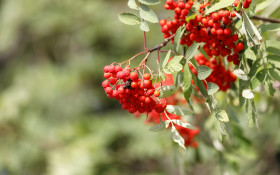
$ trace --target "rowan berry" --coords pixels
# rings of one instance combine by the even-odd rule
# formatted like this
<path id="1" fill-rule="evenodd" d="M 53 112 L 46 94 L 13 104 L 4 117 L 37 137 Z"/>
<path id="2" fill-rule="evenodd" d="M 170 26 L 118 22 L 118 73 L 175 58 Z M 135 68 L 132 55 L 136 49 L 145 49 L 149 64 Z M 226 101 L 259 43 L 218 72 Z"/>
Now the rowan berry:
<path id="1" fill-rule="evenodd" d="M 165 25 L 167 21 L 165 20 L 167 19 L 161 19 L 160 21 L 160 25 L 163 26 Z"/>
<path id="2" fill-rule="evenodd" d="M 109 79 L 111 77 L 111 73 L 104 73 L 104 77 L 105 79 Z"/>
<path id="3" fill-rule="evenodd" d="M 160 93 L 160 91 L 156 90 L 154 92 L 154 96 L 159 97 Z"/>
<path id="4" fill-rule="evenodd" d="M 110 78 L 110 83 L 111 85 L 115 85 L 117 81 L 117 78 Z"/>
<path id="5" fill-rule="evenodd" d="M 236 45 L 236 49 L 240 51 L 243 50 L 244 46 L 242 43 L 237 43 Z"/>
<path id="6" fill-rule="evenodd" d="M 143 77 L 145 80 L 149 80 L 151 78 L 150 74 L 146 73 L 143 75 Z"/>
<path id="7" fill-rule="evenodd" d="M 113 91 L 114 90 L 110 87 L 106 87 L 105 90 L 106 94 L 111 94 Z"/>
<path id="8" fill-rule="evenodd" d="M 135 80 L 138 79 L 138 75 L 137 72 L 131 72 L 130 74 L 130 78 L 131 80 Z"/>

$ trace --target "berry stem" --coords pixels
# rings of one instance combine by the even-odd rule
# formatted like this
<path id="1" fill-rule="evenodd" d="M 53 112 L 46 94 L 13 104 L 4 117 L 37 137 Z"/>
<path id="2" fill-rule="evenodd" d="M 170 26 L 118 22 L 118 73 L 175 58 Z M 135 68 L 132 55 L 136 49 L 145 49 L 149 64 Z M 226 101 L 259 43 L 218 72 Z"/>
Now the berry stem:
<path id="1" fill-rule="evenodd" d="M 148 50 L 146 42 L 146 32 L 144 32 L 144 47 L 147 52 Z"/>

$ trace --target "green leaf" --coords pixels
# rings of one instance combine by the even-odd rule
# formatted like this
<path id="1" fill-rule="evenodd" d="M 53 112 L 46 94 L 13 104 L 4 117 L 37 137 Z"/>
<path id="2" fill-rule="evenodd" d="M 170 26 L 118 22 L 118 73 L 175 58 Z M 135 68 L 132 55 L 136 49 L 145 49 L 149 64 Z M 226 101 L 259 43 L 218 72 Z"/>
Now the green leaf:
<path id="1" fill-rule="evenodd" d="M 172 137 L 173 141 L 179 144 L 179 146 L 183 148 L 185 150 L 186 150 L 185 143 L 185 141 L 181 136 L 174 126 L 173 125 L 171 129 Z"/>
<path id="2" fill-rule="evenodd" d="M 164 98 L 165 98 L 173 94 L 177 91 L 178 88 L 173 85 L 169 85 L 171 86 L 162 86 L 162 89 Z"/>
<path id="3" fill-rule="evenodd" d="M 143 19 L 152 23 L 158 23 L 159 21 L 157 16 L 154 11 L 145 5 L 143 4 L 142 3 L 139 9 L 140 9 L 140 17 Z"/>
<path id="4" fill-rule="evenodd" d="M 163 68 L 166 66 L 170 58 L 171 52 L 171 50 L 169 50 L 166 55 L 162 65 Z"/>
<path id="5" fill-rule="evenodd" d="M 256 44 L 260 44 L 262 42 L 262 38 L 259 32 L 256 27 L 255 27 L 253 23 L 249 18 L 246 12 L 243 9 L 242 14 L 243 20 L 245 27 L 246 30 L 250 36 Z"/>
<path id="6" fill-rule="evenodd" d="M 239 78 L 246 81 L 250 79 L 249 78 L 246 73 L 242 70 L 241 69 L 237 69 L 233 71 L 233 74 L 237 76 Z"/>
<path id="7" fill-rule="evenodd" d="M 217 84 L 210 82 L 208 82 L 207 85 L 207 91 L 208 95 L 212 95 L 218 91 L 219 90 L 219 86 Z"/>
<path id="8" fill-rule="evenodd" d="M 228 135 L 226 127 L 227 127 L 224 122 L 222 122 L 218 120 L 217 121 L 217 130 L 219 134 L 224 135 Z"/>
<path id="9" fill-rule="evenodd" d="M 138 7 L 135 1 L 136 0 L 129 0 L 128 3 L 128 7 L 135 10 L 138 10 Z"/>
<path id="10" fill-rule="evenodd" d="M 140 28 L 142 31 L 148 32 L 150 30 L 149 27 L 148 23 L 144 20 L 142 18 Z"/>
<path id="11" fill-rule="evenodd" d="M 192 75 L 189 68 L 188 64 L 185 64 L 184 68 L 183 79 L 184 79 L 183 82 L 184 82 L 183 89 L 183 94 L 185 98 L 186 101 L 188 101 L 191 95 L 192 91 Z"/>
<path id="12" fill-rule="evenodd" d="M 266 74 L 266 70 L 264 69 L 265 70 L 261 70 L 261 71 L 257 73 L 256 77 L 261 83 L 265 80 Z"/>
<path id="13" fill-rule="evenodd" d="M 170 123 L 170 121 L 168 120 L 164 120 L 166 121 L 162 121 L 158 124 L 153 126 L 148 130 L 155 132 L 161 131 L 167 128 L 168 128 L 168 127 Z"/>
<path id="14" fill-rule="evenodd" d="M 193 14 L 193 15 L 186 17 L 186 22 L 188 22 L 193 19 L 196 19 L 194 18 L 198 15 L 197 14 Z"/>
<path id="15" fill-rule="evenodd" d="M 242 96 L 247 99 L 253 99 L 254 98 L 254 94 L 250 89 L 246 89 L 242 91 Z"/>
<path id="16" fill-rule="evenodd" d="M 220 121 L 225 122 L 229 122 L 229 118 L 228 115 L 225 110 L 220 110 L 216 112 L 216 118 Z"/>
<path id="17" fill-rule="evenodd" d="M 197 79 L 197 85 L 200 91 L 205 98 L 208 98 L 208 94 L 206 90 L 205 86 L 202 81 Z"/>
<path id="18" fill-rule="evenodd" d="M 280 56 L 276 55 L 268 55 L 267 58 L 268 62 L 278 68 L 280 68 Z"/>
<path id="19" fill-rule="evenodd" d="M 266 31 L 280 31 L 280 24 L 278 23 L 269 23 L 267 24 L 263 24 L 258 27 L 259 32 L 262 33 Z"/>
<path id="20" fill-rule="evenodd" d="M 249 46 L 245 51 L 244 53 L 246 58 L 248 59 L 255 60 L 256 60 L 256 56 L 253 50 L 249 49 L 251 48 Z"/>
<path id="21" fill-rule="evenodd" d="M 250 77 L 254 77 L 256 73 L 262 70 L 263 68 L 263 63 L 262 59 L 257 59 L 259 60 L 254 61 L 252 66 L 250 67 L 249 76 Z"/>
<path id="22" fill-rule="evenodd" d="M 210 13 L 226 7 L 232 6 L 235 0 L 223 0 L 219 1 L 218 3 L 216 3 L 208 9 L 206 9 L 205 13 L 208 14 Z"/>
<path id="23" fill-rule="evenodd" d="M 181 71 L 183 67 L 181 63 L 179 62 L 182 60 L 183 56 L 176 56 L 171 60 L 170 60 L 168 64 L 163 70 L 163 71 L 167 73 L 169 72 L 171 73 Z"/>
<path id="24" fill-rule="evenodd" d="M 191 45 L 186 52 L 185 56 L 186 60 L 186 63 L 188 63 L 190 59 L 194 56 L 200 45 L 199 43 L 195 43 Z"/>
<path id="25" fill-rule="evenodd" d="M 177 30 L 175 34 L 174 41 L 174 49 L 177 53 L 179 50 L 180 42 L 181 38 L 183 35 L 185 31 L 185 27 L 181 26 L 177 29 Z"/>
<path id="26" fill-rule="evenodd" d="M 172 114 L 179 115 L 179 116 L 183 116 L 194 113 L 185 107 L 178 106 L 172 105 L 167 105 L 166 110 L 168 112 Z"/>
<path id="27" fill-rule="evenodd" d="M 177 88 L 178 84 L 179 86 L 183 87 L 183 74 L 180 70 L 179 72 L 175 72 L 172 74 L 173 78 L 174 84 Z"/>
<path id="28" fill-rule="evenodd" d="M 206 66 L 202 65 L 197 67 L 197 71 L 198 79 L 200 80 L 204 80 L 205 79 L 211 74 L 213 70 L 210 68 Z"/>
<path id="29" fill-rule="evenodd" d="M 197 130 L 198 129 L 194 126 L 188 123 L 183 122 L 180 120 L 171 120 L 171 122 L 175 124 L 185 128 Z"/>
<path id="30" fill-rule="evenodd" d="M 161 1 L 159 0 L 137 0 L 141 3 L 147 5 L 155 5 L 161 3 Z"/>
<path id="31" fill-rule="evenodd" d="M 280 81 L 280 70 L 279 70 L 275 68 L 270 68 L 269 70 L 269 74 L 270 74 L 272 78 L 278 81 Z"/>
<path id="32" fill-rule="evenodd" d="M 280 43 L 279 41 L 271 40 L 267 40 L 264 42 L 266 49 L 267 52 L 277 55 L 280 55 Z"/>
<path id="33" fill-rule="evenodd" d="M 141 22 L 141 20 L 135 15 L 131 13 L 127 13 L 126 12 L 119 14 L 118 17 L 121 22 L 128 25 L 133 25 L 140 24 Z"/>
<path id="34" fill-rule="evenodd" d="M 269 79 L 265 81 L 265 89 L 268 95 L 273 96 L 276 91 L 273 87 L 273 82 L 269 77 Z"/>

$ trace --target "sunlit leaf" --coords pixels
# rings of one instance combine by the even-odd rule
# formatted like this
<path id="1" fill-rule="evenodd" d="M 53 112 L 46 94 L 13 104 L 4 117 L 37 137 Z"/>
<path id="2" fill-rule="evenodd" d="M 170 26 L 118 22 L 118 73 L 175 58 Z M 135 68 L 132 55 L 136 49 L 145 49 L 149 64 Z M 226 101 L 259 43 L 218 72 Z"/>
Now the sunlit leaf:
<path id="1" fill-rule="evenodd" d="M 219 86 L 217 84 L 210 82 L 208 82 L 207 85 L 207 91 L 208 95 L 212 95 L 218 91 L 219 90 Z"/>
<path id="2" fill-rule="evenodd" d="M 185 150 L 186 150 L 185 143 L 185 141 L 181 136 L 174 126 L 173 125 L 171 129 L 172 137 L 173 141 L 179 144 L 179 146 L 183 148 Z"/>
<path id="3" fill-rule="evenodd" d="M 168 112 L 172 114 L 173 114 L 177 115 L 182 116 L 194 113 L 185 107 L 172 105 L 167 105 L 166 110 Z"/>
<path id="4" fill-rule="evenodd" d="M 118 15 L 119 20 L 123 23 L 129 25 L 133 25 L 140 24 L 141 22 L 141 20 L 135 15 L 131 13 L 125 13 L 127 12 L 123 13 L 122 13 Z"/>
<path id="5" fill-rule="evenodd" d="M 197 71 L 198 79 L 200 80 L 204 80 L 205 79 L 211 74 L 213 70 L 210 68 L 206 66 L 202 65 L 197 67 Z"/>
<path id="6" fill-rule="evenodd" d="M 145 20 L 152 23 L 158 23 L 159 21 L 157 16 L 154 11 L 145 5 L 143 4 L 142 3 L 139 9 L 140 9 L 140 17 Z"/>

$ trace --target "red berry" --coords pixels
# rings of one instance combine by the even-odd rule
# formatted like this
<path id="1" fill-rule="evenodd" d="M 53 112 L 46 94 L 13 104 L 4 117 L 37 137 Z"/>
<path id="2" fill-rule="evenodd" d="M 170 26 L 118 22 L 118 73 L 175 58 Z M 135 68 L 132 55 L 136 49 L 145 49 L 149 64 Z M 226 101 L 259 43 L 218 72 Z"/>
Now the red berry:
<path id="1" fill-rule="evenodd" d="M 230 17 L 230 12 L 227 10 L 226 10 L 222 13 L 224 13 L 224 17 Z"/>
<path id="2" fill-rule="evenodd" d="M 134 72 L 130 73 L 130 78 L 131 80 L 135 80 L 139 77 L 138 76 L 137 72 Z"/>
<path id="3" fill-rule="evenodd" d="M 212 28 L 210 32 L 211 32 L 212 35 L 216 35 L 217 33 L 215 28 Z"/>
<path id="4" fill-rule="evenodd" d="M 170 6 L 171 5 L 166 4 L 165 3 L 164 8 L 167 10 L 171 9 Z"/>
<path id="5" fill-rule="evenodd" d="M 151 85 L 151 81 L 149 80 L 145 80 L 144 79 L 143 84 L 145 88 L 149 88 Z"/>
<path id="6" fill-rule="evenodd" d="M 192 6 L 189 2 L 185 4 L 185 9 L 190 10 Z"/>
<path id="7" fill-rule="evenodd" d="M 109 73 L 109 66 L 105 66 L 104 68 L 104 72 L 107 73 Z"/>
<path id="8" fill-rule="evenodd" d="M 131 85 L 132 88 L 134 89 L 138 87 L 138 83 L 136 82 L 132 82 Z"/>
<path id="9" fill-rule="evenodd" d="M 115 69 L 115 66 L 114 65 L 110 65 L 108 66 L 108 70 L 110 73 L 114 73 Z"/>
<path id="10" fill-rule="evenodd" d="M 157 90 L 154 91 L 154 96 L 158 97 L 160 94 L 161 93 Z"/>
<path id="11" fill-rule="evenodd" d="M 195 18 L 195 19 L 197 22 L 201 22 L 202 18 L 202 16 L 201 15 L 197 15 Z"/>
<path id="12" fill-rule="evenodd" d="M 220 17 L 218 13 L 213 13 L 211 16 L 214 21 L 216 21 L 220 20 Z"/>
<path id="13" fill-rule="evenodd" d="M 165 25 L 167 21 L 165 20 L 167 19 L 161 19 L 160 21 L 160 25 L 163 26 Z"/>
<path id="14" fill-rule="evenodd" d="M 218 28 L 220 29 L 217 29 L 217 35 L 222 35 L 224 33 L 222 28 Z"/>
<path id="15" fill-rule="evenodd" d="M 153 89 L 149 89 L 146 94 L 148 96 L 150 96 L 154 94 L 154 90 Z"/>
<path id="16" fill-rule="evenodd" d="M 103 88 L 109 87 L 110 85 L 109 86 L 109 81 L 107 80 L 103 81 L 102 84 Z"/>
<path id="17" fill-rule="evenodd" d="M 150 74 L 146 73 L 143 75 L 143 77 L 145 80 L 149 80 L 151 78 Z"/>
<path id="18" fill-rule="evenodd" d="M 116 65 L 118 66 L 115 66 L 115 71 L 116 73 L 122 71 L 123 70 L 121 66 L 120 65 Z"/>
<path id="19" fill-rule="evenodd" d="M 234 2 L 234 6 L 237 7 L 240 1 L 241 0 L 235 0 Z"/>
<path id="20" fill-rule="evenodd" d="M 104 77 L 105 79 L 109 79 L 111 77 L 111 73 L 104 73 Z"/>
<path id="21" fill-rule="evenodd" d="M 238 12 L 235 11 L 231 11 L 231 17 L 236 17 L 236 14 L 234 14 Z"/>
<path id="22" fill-rule="evenodd" d="M 176 7 L 174 11 L 176 14 L 180 14 L 181 13 L 181 9 L 178 7 L 177 8 Z"/>
<path id="23" fill-rule="evenodd" d="M 179 3 L 178 1 L 178 6 L 179 8 L 184 9 L 185 7 L 185 3 L 181 1 Z"/>
<path id="24" fill-rule="evenodd" d="M 115 85 L 117 81 L 117 78 L 111 78 L 110 81 L 111 85 Z"/>
<path id="25" fill-rule="evenodd" d="M 111 94 L 113 91 L 114 90 L 110 87 L 106 87 L 105 90 L 106 95 L 107 94 Z"/>
<path id="26" fill-rule="evenodd" d="M 214 23 L 212 19 L 211 18 L 208 22 L 208 26 L 211 27 L 212 27 Z"/>
<path id="27" fill-rule="evenodd" d="M 151 103 L 151 101 L 152 101 L 150 97 L 146 97 L 145 100 L 146 105 L 147 104 Z"/>
<path id="28" fill-rule="evenodd" d="M 118 93 L 121 94 L 123 94 L 125 90 L 123 87 L 119 87 L 118 89 Z"/>
<path id="29" fill-rule="evenodd" d="M 236 49 L 240 51 L 243 50 L 244 46 L 242 43 L 237 43 L 236 45 Z"/>
<path id="30" fill-rule="evenodd" d="M 231 34 L 231 30 L 227 28 L 224 29 L 224 34 L 226 35 L 230 35 Z"/>
<path id="31" fill-rule="evenodd" d="M 169 29 L 173 27 L 174 25 L 172 21 L 169 21 L 166 23 Z"/>
<path id="32" fill-rule="evenodd" d="M 173 0 L 166 0 L 166 4 L 171 5 L 173 4 Z"/>

